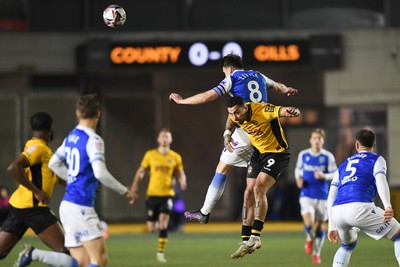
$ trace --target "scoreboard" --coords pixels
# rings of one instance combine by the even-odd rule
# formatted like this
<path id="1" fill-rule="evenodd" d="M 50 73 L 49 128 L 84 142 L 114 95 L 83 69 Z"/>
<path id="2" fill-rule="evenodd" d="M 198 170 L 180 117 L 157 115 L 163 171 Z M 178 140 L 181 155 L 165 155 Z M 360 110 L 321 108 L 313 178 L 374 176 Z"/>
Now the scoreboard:
<path id="1" fill-rule="evenodd" d="M 321 69 L 338 69 L 342 67 L 342 48 L 341 35 L 317 35 L 306 38 L 301 38 L 269 40 L 245 40 L 215 41 L 199 40 L 191 42 L 186 41 L 166 42 L 159 41 L 149 42 L 123 41 L 114 41 L 106 39 L 90 40 L 78 47 L 77 59 L 78 67 L 83 70 L 90 71 L 116 70 L 149 67 L 194 67 L 217 66 L 222 57 L 231 53 L 239 55 L 243 58 L 245 66 L 249 68 L 261 66 L 276 67 L 309 67 Z"/>
<path id="2" fill-rule="evenodd" d="M 309 45 L 308 41 L 302 40 L 293 40 L 291 41 L 270 41 L 266 42 L 246 41 L 214 42 L 170 43 L 149 44 L 151 43 L 122 43 L 112 44 L 109 55 L 110 63 L 114 66 L 135 66 L 146 65 L 161 66 L 165 65 L 170 66 L 190 66 L 199 67 L 218 64 L 219 60 L 224 56 L 231 53 L 239 55 L 242 57 L 246 65 L 255 65 L 263 63 L 284 64 L 296 64 L 300 65 L 309 63 Z"/>

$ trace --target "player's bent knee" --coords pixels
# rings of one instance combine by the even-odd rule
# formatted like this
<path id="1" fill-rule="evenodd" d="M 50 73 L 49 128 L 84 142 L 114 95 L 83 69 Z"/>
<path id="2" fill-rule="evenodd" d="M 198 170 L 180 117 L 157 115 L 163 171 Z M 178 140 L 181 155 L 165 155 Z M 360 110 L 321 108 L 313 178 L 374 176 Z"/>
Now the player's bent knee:
<path id="1" fill-rule="evenodd" d="M 348 251 L 350 251 L 354 250 L 355 246 L 356 248 L 357 242 L 357 241 L 355 242 L 350 244 L 346 244 L 342 243 L 341 246 L 342 248 Z"/>

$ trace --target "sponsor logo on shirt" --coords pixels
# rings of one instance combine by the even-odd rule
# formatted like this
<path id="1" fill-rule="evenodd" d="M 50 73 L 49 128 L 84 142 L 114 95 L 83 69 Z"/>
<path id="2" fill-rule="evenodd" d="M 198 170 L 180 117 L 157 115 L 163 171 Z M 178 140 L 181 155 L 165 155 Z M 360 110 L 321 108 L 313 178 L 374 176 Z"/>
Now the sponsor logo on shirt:
<path id="1" fill-rule="evenodd" d="M 343 185 L 349 182 L 353 182 L 357 180 L 359 178 L 356 176 L 352 176 L 354 177 L 351 177 L 344 179 L 341 181 L 341 185 Z"/>
<path id="2" fill-rule="evenodd" d="M 274 112 L 274 107 L 276 107 L 272 105 L 268 105 L 264 108 L 264 112 Z"/>
<path id="3" fill-rule="evenodd" d="M 70 142 L 76 144 L 78 141 L 80 137 L 78 135 L 72 134 L 73 135 L 69 135 L 68 138 L 68 142 Z"/>
<path id="4" fill-rule="evenodd" d="M 30 146 L 27 150 L 26 152 L 29 156 L 35 149 L 36 151 L 37 146 L 35 145 Z"/>

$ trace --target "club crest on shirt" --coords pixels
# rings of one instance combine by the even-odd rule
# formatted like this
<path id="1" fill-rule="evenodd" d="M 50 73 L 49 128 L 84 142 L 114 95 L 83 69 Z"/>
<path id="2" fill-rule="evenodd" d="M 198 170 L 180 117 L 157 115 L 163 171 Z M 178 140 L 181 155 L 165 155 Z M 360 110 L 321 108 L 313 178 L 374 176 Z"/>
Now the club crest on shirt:
<path id="1" fill-rule="evenodd" d="M 104 147 L 104 146 L 103 142 L 97 141 L 99 142 L 95 142 L 95 146 L 98 151 L 103 151 Z"/>

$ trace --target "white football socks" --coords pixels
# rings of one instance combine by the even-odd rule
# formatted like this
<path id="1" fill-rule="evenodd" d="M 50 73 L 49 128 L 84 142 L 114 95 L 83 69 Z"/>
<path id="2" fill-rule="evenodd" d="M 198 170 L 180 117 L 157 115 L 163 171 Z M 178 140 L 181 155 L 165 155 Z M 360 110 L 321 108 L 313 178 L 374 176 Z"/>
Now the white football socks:
<path id="1" fill-rule="evenodd" d="M 73 267 L 78 266 L 77 261 L 72 257 L 64 253 L 51 251 L 42 250 L 35 248 L 32 252 L 32 260 L 46 264 L 50 266 L 59 267 Z"/>
<path id="2" fill-rule="evenodd" d="M 221 197 L 224 191 L 226 183 L 226 175 L 225 175 L 221 173 L 215 173 L 215 174 L 211 183 L 208 188 L 208 189 L 203 206 L 200 210 L 202 214 L 206 215 L 210 213 L 213 209 L 216 204 Z"/>
<path id="3" fill-rule="evenodd" d="M 347 267 L 350 261 L 350 258 L 353 250 L 345 250 L 344 248 L 340 247 L 337 251 L 334 257 L 333 263 L 332 267 Z"/>
<path id="4" fill-rule="evenodd" d="M 325 239 L 325 231 L 320 231 L 322 232 L 316 233 L 315 237 L 314 246 L 314 250 L 313 255 L 317 255 L 319 256 L 321 252 Z"/>

